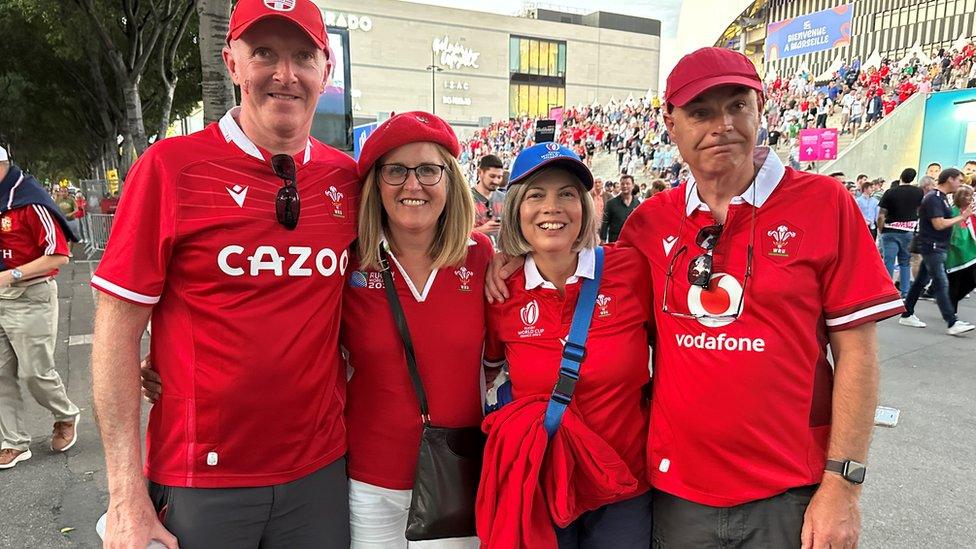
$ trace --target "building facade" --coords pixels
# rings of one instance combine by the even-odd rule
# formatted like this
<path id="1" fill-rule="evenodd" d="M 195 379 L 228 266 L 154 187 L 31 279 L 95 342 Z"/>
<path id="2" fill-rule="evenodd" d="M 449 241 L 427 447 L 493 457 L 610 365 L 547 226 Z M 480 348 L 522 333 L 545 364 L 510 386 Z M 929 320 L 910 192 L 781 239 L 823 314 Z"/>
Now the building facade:
<path id="1" fill-rule="evenodd" d="M 584 15 L 537 9 L 522 18 L 391 0 L 316 0 L 322 8 L 328 27 L 349 28 L 350 86 L 353 112 L 357 123 L 383 117 L 383 113 L 430 109 L 454 125 L 473 127 L 486 122 L 515 116 L 548 114 L 550 108 L 593 103 L 657 93 L 660 47 L 660 21 L 601 12 Z"/>

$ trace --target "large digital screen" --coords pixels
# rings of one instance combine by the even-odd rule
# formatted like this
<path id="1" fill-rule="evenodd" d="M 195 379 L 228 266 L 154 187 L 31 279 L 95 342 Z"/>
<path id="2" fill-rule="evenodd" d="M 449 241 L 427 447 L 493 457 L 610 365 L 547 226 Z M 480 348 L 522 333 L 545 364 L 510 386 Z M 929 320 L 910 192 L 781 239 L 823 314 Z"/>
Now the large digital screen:
<path id="1" fill-rule="evenodd" d="M 352 134 L 352 106 L 350 90 L 350 63 L 349 30 L 339 28 L 329 28 L 328 33 L 334 64 L 324 91 L 319 97 L 311 129 L 311 135 L 320 141 L 344 151 L 353 151 Z"/>
<path id="2" fill-rule="evenodd" d="M 767 31 L 765 54 L 766 62 L 774 61 L 808 53 L 816 52 L 849 45 L 851 40 L 853 4 L 846 4 L 837 7 L 776 22 L 769 25 Z"/>

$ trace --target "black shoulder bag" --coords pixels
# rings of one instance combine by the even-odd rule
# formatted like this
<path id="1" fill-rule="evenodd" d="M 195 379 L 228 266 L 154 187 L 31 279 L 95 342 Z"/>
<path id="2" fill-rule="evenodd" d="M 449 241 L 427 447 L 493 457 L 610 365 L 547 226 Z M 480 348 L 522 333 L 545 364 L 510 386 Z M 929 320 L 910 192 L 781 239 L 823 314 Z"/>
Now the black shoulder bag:
<path id="1" fill-rule="evenodd" d="M 451 428 L 434 426 L 431 422 L 426 395 L 416 363 L 414 350 L 403 311 L 395 289 L 386 252 L 381 249 L 382 273 L 386 294 L 403 343 L 409 373 L 418 399 L 423 427 L 405 536 L 408 541 L 417 541 L 470 536 L 476 535 L 474 507 L 482 464 L 485 439 L 480 427 Z"/>

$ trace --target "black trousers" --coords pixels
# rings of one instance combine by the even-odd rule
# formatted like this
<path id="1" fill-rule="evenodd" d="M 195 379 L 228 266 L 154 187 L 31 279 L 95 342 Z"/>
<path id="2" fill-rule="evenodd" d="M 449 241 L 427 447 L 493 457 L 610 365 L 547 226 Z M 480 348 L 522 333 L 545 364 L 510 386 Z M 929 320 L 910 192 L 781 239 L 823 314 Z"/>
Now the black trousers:
<path id="1" fill-rule="evenodd" d="M 647 549 L 650 545 L 652 525 L 651 505 L 652 495 L 650 491 L 640 496 L 607 505 L 585 513 L 565 528 L 556 528 L 558 549 Z"/>
<path id="2" fill-rule="evenodd" d="M 149 494 L 163 525 L 177 538 L 181 549 L 233 548 L 238 549 L 313 549 L 348 549 L 350 541 L 346 464 L 343 458 L 304 477 L 285 484 L 264 487 L 215 489 L 171 487 L 149 482 Z"/>
<path id="3" fill-rule="evenodd" d="M 770 548 L 783 549 L 800 548 L 804 513 L 817 487 L 809 486 L 792 489 L 773 497 L 726 508 L 702 505 L 656 490 L 653 496 L 653 549 L 693 548 L 700 549 L 765 549 Z"/>

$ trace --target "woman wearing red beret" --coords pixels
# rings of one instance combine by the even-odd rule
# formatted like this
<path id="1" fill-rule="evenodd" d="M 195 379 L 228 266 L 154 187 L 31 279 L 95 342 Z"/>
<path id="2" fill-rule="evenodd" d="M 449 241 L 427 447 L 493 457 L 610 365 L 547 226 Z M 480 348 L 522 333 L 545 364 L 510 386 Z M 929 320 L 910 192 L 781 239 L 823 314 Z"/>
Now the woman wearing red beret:
<path id="1" fill-rule="evenodd" d="M 473 232 L 474 212 L 470 193 L 456 158 L 461 150 L 452 128 L 439 117 L 423 112 L 408 112 L 391 117 L 368 137 L 358 161 L 363 186 L 359 216 L 358 254 L 350 264 L 352 273 L 343 296 L 341 339 L 351 368 L 346 406 L 352 549 L 383 549 L 415 547 L 418 542 L 406 542 L 405 533 L 422 429 L 417 393 L 411 384 L 404 349 L 385 291 L 381 270 L 385 255 L 410 334 L 433 425 L 448 427 L 478 426 L 483 418 L 481 360 L 485 328 L 484 277 L 493 252 L 488 238 Z M 476 537 L 419 542 L 420 547 L 456 548 L 479 547 Z"/>

